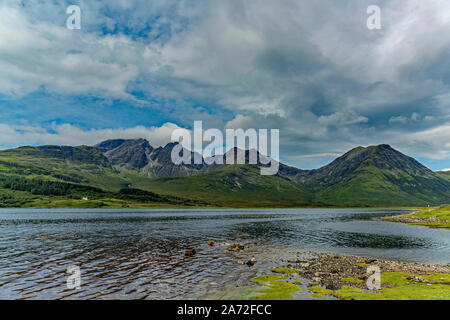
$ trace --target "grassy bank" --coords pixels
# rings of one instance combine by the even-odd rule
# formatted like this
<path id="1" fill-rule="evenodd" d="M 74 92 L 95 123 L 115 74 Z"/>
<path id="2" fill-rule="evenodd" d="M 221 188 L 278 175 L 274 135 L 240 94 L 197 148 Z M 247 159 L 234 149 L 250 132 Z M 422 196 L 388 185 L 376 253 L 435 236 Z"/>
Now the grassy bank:
<path id="1" fill-rule="evenodd" d="M 279 300 L 288 300 L 294 298 L 293 294 L 301 292 L 302 288 L 300 284 L 304 283 L 311 299 L 319 299 L 336 298 L 347 300 L 450 300 L 450 266 L 434 265 L 426 265 L 395 261 L 381 260 L 345 255 L 323 254 L 317 254 L 312 258 L 300 261 L 282 268 L 271 269 L 271 274 L 254 278 L 252 282 L 262 285 L 262 287 L 250 290 L 250 299 Z M 381 273 L 381 288 L 377 290 L 369 290 L 366 283 L 369 276 L 367 266 L 379 266 Z"/>
<path id="2" fill-rule="evenodd" d="M 450 229 L 450 206 L 439 208 L 428 208 L 420 210 L 420 211 L 408 214 L 386 217 L 382 218 L 387 221 L 407 223 L 411 225 L 419 225 L 426 226 L 432 228 L 441 228 Z"/>

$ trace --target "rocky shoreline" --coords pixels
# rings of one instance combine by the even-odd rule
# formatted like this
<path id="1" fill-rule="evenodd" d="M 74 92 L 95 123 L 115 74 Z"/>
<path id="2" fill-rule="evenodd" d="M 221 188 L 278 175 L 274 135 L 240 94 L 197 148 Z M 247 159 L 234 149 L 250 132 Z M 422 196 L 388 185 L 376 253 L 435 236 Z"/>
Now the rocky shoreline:
<path id="1" fill-rule="evenodd" d="M 428 208 L 421 210 L 416 210 L 413 212 L 405 214 L 388 216 L 382 217 L 383 220 L 393 222 L 398 222 L 405 223 L 413 225 L 419 225 L 426 226 L 432 228 L 441 228 L 450 229 L 450 205 L 442 205 L 434 208 Z"/>
<path id="2" fill-rule="evenodd" d="M 379 299 L 396 300 L 409 300 L 413 299 L 428 300 L 450 300 L 450 264 L 423 264 L 382 258 L 357 256 L 348 254 L 327 253 L 310 251 L 292 251 L 288 250 L 277 260 L 270 256 L 257 256 L 256 260 L 255 255 L 258 244 L 241 233 L 234 239 L 243 241 L 235 243 L 208 241 L 208 247 L 221 247 L 229 253 L 237 265 L 244 267 L 256 268 L 255 273 L 256 277 L 250 279 L 250 283 L 246 282 L 236 286 L 242 294 L 241 298 L 248 299 L 276 300 L 281 299 L 316 299 L 375 300 Z M 373 287 L 374 269 L 379 271 L 377 277 L 379 286 Z"/>
<path id="3" fill-rule="evenodd" d="M 339 254 L 307 252 L 311 258 L 293 261 L 287 261 L 282 268 L 272 268 L 271 275 L 261 276 L 253 279 L 252 281 L 264 285 L 263 289 L 250 291 L 254 293 L 263 293 L 263 296 L 256 296 L 251 299 L 294 299 L 293 293 L 301 292 L 300 284 L 306 289 L 309 298 L 327 299 L 334 298 L 349 300 L 450 300 L 450 264 L 445 265 L 431 264 L 423 264 Z M 373 286 L 373 269 L 379 270 L 377 286 Z"/>
<path id="4" fill-rule="evenodd" d="M 351 286 L 363 289 L 367 289 L 366 282 L 370 274 L 367 273 L 367 266 L 376 266 L 380 268 L 381 272 L 396 272 L 412 274 L 418 277 L 419 282 L 420 277 L 433 275 L 437 273 L 450 273 L 450 264 L 444 265 L 433 264 L 429 265 L 399 261 L 360 257 L 349 255 L 341 255 L 325 253 L 309 253 L 314 256 L 313 258 L 295 261 L 291 261 L 285 267 L 300 270 L 300 276 L 312 281 L 314 285 L 320 285 L 327 289 L 336 290 L 350 284 Z M 381 287 L 392 287 L 392 285 L 385 283 L 381 283 Z"/>

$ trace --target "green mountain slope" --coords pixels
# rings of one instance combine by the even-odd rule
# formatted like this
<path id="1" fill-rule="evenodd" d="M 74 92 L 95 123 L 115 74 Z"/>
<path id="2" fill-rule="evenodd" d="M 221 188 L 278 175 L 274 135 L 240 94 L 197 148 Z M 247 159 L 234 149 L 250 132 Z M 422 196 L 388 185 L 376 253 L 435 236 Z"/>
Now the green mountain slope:
<path id="1" fill-rule="evenodd" d="M 171 205 L 207 205 L 237 207 L 341 206 L 411 206 L 432 205 L 450 202 L 450 172 L 433 172 L 415 160 L 386 145 L 355 148 L 324 167 L 314 170 L 302 170 L 280 164 L 279 174 L 272 176 L 262 176 L 257 165 L 174 165 L 170 160 L 171 144 L 155 149 L 144 139 L 131 140 L 109 140 L 94 147 L 82 146 L 77 147 L 59 146 L 25 147 L 0 151 L 0 206 L 40 206 L 87 206 L 88 202 L 82 202 L 81 197 L 88 196 L 93 207 L 124 207 L 129 206 L 146 207 L 152 204 Z"/>
<path id="2" fill-rule="evenodd" d="M 436 175 L 443 179 L 450 181 L 450 171 L 438 171 L 440 172 L 436 172 Z"/>
<path id="3" fill-rule="evenodd" d="M 287 179 L 277 176 L 260 176 L 260 169 L 252 165 L 228 165 L 219 170 L 207 173 L 203 175 L 198 175 L 187 177 L 170 177 L 151 180 L 148 179 L 137 181 L 132 185 L 140 189 L 149 190 L 164 194 L 169 194 L 192 199 L 197 199 L 210 202 L 216 205 L 231 206 L 273 206 L 273 203 L 277 203 L 281 206 L 298 205 L 296 206 L 309 205 L 312 203 L 313 196 L 306 188 Z"/>
<path id="4" fill-rule="evenodd" d="M 361 206 L 399 205 L 409 206 L 445 203 L 450 197 L 450 183 L 415 160 L 393 149 L 387 145 L 382 145 L 365 148 L 360 147 L 350 151 L 327 166 L 315 171 L 303 182 L 316 192 L 316 198 L 328 204 Z"/>
<path id="5" fill-rule="evenodd" d="M 0 175 L 21 175 L 30 178 L 38 178 L 46 180 L 57 180 L 81 184 L 89 185 L 110 190 L 117 190 L 127 186 L 128 181 L 120 175 L 120 172 L 113 168 L 106 157 L 96 147 L 80 146 L 76 147 L 64 146 L 43 146 L 39 147 L 24 147 L 8 150 L 0 151 Z"/>

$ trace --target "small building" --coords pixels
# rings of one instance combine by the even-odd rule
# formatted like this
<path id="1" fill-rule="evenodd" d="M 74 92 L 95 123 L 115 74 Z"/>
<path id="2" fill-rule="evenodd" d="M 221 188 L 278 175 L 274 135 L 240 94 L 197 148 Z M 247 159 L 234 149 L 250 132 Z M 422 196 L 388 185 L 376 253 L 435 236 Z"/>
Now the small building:
<path id="1" fill-rule="evenodd" d="M 87 201 L 89 200 L 88 197 L 83 197 L 82 200 Z"/>

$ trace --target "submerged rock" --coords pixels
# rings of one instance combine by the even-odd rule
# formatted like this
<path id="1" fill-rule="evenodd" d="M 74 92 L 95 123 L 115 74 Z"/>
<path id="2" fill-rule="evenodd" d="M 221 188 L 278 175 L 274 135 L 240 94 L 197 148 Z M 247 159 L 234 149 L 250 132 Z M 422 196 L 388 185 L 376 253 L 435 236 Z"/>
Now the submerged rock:
<path id="1" fill-rule="evenodd" d="M 244 250 L 246 247 L 244 245 L 240 244 L 233 244 L 235 245 L 231 245 L 227 247 L 227 250 L 230 251 L 238 252 Z"/>
<path id="2" fill-rule="evenodd" d="M 186 247 L 185 250 L 185 256 L 192 256 L 196 254 L 196 250 L 194 248 L 190 247 Z"/>

